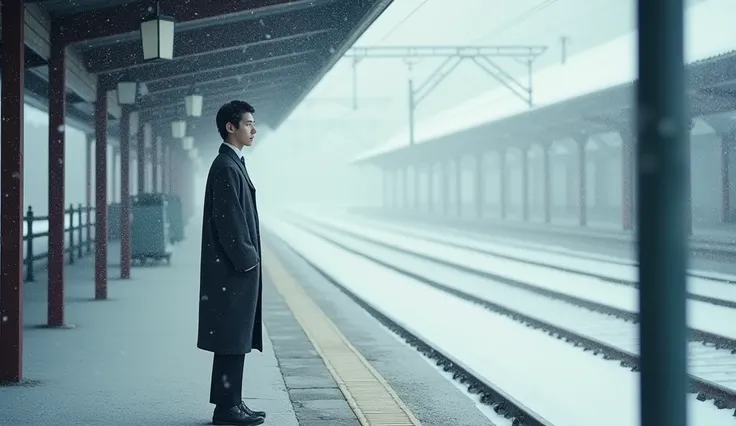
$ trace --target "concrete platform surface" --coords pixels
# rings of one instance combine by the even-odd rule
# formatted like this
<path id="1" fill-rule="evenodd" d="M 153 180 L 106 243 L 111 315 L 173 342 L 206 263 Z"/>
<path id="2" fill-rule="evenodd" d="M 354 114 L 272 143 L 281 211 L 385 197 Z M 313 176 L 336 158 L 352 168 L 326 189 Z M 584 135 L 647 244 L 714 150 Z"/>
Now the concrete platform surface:
<path id="1" fill-rule="evenodd" d="M 266 228 L 263 233 L 266 245 L 277 255 L 314 301 L 362 355 L 380 374 L 424 426 L 493 426 L 496 418 L 489 407 L 480 404 L 475 396 L 471 398 L 461 385 L 451 379 L 449 373 L 441 372 L 439 368 L 368 313 L 289 248 L 278 236 Z M 293 356 L 293 344 L 288 345 L 280 338 L 273 341 L 274 349 L 283 368 L 287 365 L 282 358 Z M 275 319 L 278 301 L 271 300 L 266 312 L 267 324 Z M 290 393 L 294 394 L 296 386 L 303 386 L 300 381 L 289 379 L 289 369 L 283 369 Z M 353 425 L 353 423 L 324 423 L 313 424 L 331 426 Z M 289 318 L 281 318 L 285 324 Z M 503 419 L 500 424 L 509 423 Z"/>
<path id="2" fill-rule="evenodd" d="M 38 281 L 24 286 L 24 342 L 25 384 L 18 386 L 0 387 L 0 426 L 52 424 L 58 426 L 101 425 L 201 425 L 211 423 L 212 406 L 208 402 L 212 355 L 196 348 L 199 263 L 199 233 L 201 222 L 195 220 L 187 231 L 190 238 L 176 246 L 171 265 L 133 267 L 131 280 L 119 280 L 119 250 L 116 244 L 110 244 L 109 301 L 94 301 L 93 257 L 87 257 L 73 265 L 67 265 L 66 279 L 67 322 L 77 327 L 69 329 L 46 329 L 36 327 L 46 323 L 46 273 L 42 270 L 37 276 Z M 264 354 L 256 352 L 246 358 L 244 395 L 251 408 L 268 411 L 267 424 L 290 426 L 298 424 L 270 339 L 266 338 Z"/>

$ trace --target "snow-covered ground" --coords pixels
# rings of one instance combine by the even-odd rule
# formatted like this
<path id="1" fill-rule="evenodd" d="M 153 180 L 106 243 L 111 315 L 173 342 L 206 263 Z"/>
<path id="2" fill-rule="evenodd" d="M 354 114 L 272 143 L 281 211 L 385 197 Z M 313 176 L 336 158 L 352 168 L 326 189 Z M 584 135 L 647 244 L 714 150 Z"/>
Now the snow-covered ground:
<path id="1" fill-rule="evenodd" d="M 505 391 L 553 424 L 574 426 L 595 424 L 605 426 L 638 425 L 638 374 L 620 367 L 618 361 L 607 361 L 539 331 L 527 327 L 511 319 L 494 313 L 474 304 L 449 295 L 342 249 L 273 216 L 267 216 L 263 223 L 304 256 L 376 309 L 452 357 L 461 360 L 477 374 Z M 718 410 L 712 403 L 699 402 L 691 394 L 688 398 L 690 425 L 715 426 L 733 424 L 732 410 Z"/>
<path id="2" fill-rule="evenodd" d="M 311 218 L 335 228 L 350 231 L 410 252 L 450 262 L 463 267 L 520 281 L 539 288 L 583 299 L 629 312 L 638 312 L 638 290 L 634 287 L 612 283 L 589 277 L 577 275 L 551 268 L 497 257 L 471 250 L 431 241 L 421 240 L 392 232 L 349 222 L 333 217 L 323 216 Z M 731 339 L 736 339 L 736 310 L 730 308 L 690 299 L 687 304 L 688 312 L 688 324 L 695 329 L 712 333 Z M 697 278 L 690 278 L 689 287 L 696 287 L 692 293 L 728 300 L 736 300 L 736 286 Z M 566 266 L 575 269 L 588 268 L 588 272 L 596 272 L 609 276 L 615 273 L 623 274 L 622 265 L 607 265 L 603 262 L 598 262 L 597 270 L 590 265 L 577 266 L 569 261 Z M 552 260 L 545 259 L 546 254 L 527 250 L 521 255 L 514 255 L 521 258 L 528 258 L 544 263 L 552 263 Z M 486 247 L 491 250 L 498 250 L 494 247 Z"/>

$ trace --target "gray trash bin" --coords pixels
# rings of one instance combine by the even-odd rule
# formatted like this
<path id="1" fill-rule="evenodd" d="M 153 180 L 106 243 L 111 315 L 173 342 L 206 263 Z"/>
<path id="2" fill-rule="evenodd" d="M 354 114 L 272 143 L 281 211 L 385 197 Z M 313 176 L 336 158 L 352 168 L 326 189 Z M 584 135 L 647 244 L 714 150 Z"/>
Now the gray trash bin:
<path id="1" fill-rule="evenodd" d="M 143 264 L 148 260 L 160 261 L 164 260 L 169 264 L 172 251 L 171 246 L 169 223 L 167 211 L 167 201 L 164 194 L 154 193 L 150 194 L 140 194 L 134 197 L 132 201 L 133 206 L 131 243 L 132 259 Z"/>
<path id="2" fill-rule="evenodd" d="M 182 206 L 179 197 L 173 194 L 167 194 L 165 197 L 167 201 L 167 215 L 170 226 L 170 242 L 175 243 L 182 241 L 184 237 L 183 229 Z"/>

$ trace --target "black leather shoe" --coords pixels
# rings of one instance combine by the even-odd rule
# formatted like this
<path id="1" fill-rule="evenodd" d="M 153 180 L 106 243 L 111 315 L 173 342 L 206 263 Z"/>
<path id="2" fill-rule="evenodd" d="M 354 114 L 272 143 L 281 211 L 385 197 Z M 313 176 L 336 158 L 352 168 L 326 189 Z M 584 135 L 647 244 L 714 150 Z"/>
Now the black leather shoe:
<path id="1" fill-rule="evenodd" d="M 253 417 L 260 417 L 265 418 L 266 416 L 266 412 L 262 411 L 257 411 L 251 410 L 249 407 L 248 408 L 243 400 L 239 405 L 240 409 L 246 413 L 247 414 Z"/>
<path id="2" fill-rule="evenodd" d="M 232 407 L 216 407 L 213 414 L 212 425 L 245 425 L 250 426 L 263 424 L 264 420 L 262 417 L 254 416 L 250 415 L 241 409 L 240 404 Z"/>

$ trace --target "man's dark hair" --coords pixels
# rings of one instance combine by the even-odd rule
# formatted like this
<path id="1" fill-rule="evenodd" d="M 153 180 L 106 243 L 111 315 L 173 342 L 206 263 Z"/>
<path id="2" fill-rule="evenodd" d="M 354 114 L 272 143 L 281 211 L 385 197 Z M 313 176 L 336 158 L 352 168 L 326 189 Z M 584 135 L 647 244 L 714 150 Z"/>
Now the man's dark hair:
<path id="1" fill-rule="evenodd" d="M 255 114 L 255 109 L 250 104 L 244 101 L 234 100 L 223 105 L 218 111 L 216 118 L 216 123 L 219 134 L 223 140 L 227 140 L 228 134 L 226 127 L 227 123 L 231 123 L 235 128 L 239 127 L 242 116 L 246 113 Z"/>

